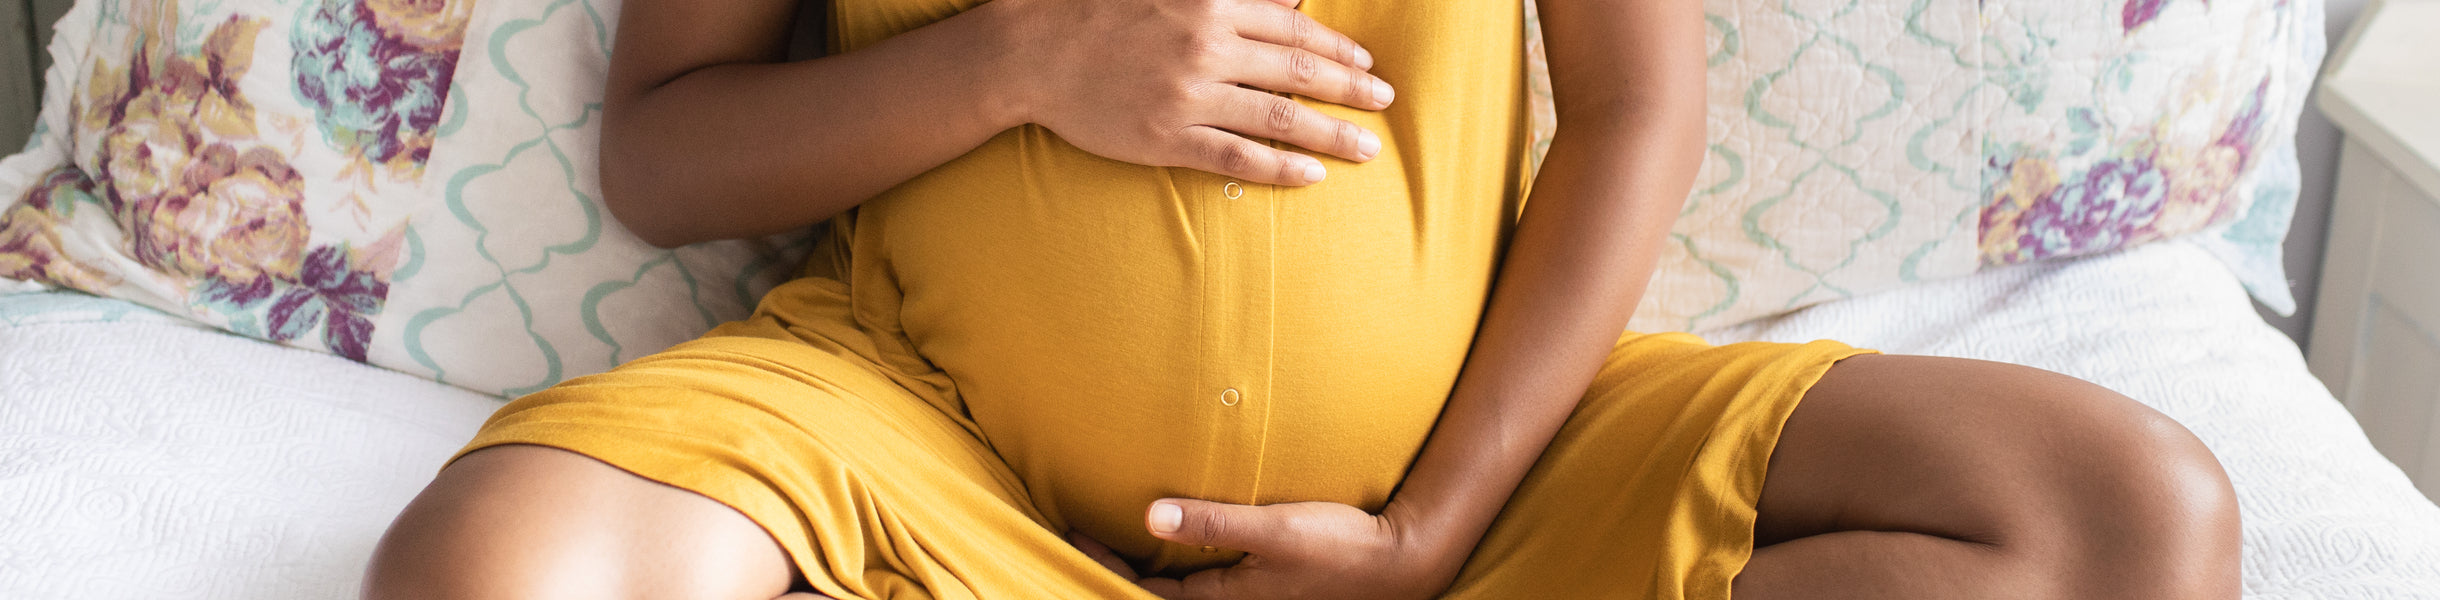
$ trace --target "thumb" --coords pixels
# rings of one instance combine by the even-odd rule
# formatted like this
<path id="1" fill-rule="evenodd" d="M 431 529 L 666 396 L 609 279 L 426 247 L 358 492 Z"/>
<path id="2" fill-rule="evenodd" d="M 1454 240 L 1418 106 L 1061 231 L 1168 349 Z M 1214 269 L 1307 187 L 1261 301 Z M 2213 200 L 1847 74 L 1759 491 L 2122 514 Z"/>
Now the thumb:
<path id="1" fill-rule="evenodd" d="M 1175 543 L 1198 546 L 1212 546 L 1256 554 L 1264 553 L 1273 547 L 1283 529 L 1282 516 L 1266 507 L 1217 503 L 1199 500 L 1172 498 L 1153 502 L 1147 513 L 1146 527 L 1155 537 Z"/>

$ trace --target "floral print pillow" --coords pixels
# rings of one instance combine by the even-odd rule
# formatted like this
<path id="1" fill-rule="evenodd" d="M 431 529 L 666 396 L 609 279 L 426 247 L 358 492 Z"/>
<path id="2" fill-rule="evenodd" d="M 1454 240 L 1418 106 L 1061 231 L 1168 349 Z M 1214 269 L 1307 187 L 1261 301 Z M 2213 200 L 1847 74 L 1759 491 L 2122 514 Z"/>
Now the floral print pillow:
<path id="1" fill-rule="evenodd" d="M 58 25 L 41 143 L 0 166 L 0 278 L 28 280 L 132 301 L 235 333 L 412 372 L 490 393 L 513 395 L 684 340 L 751 309 L 755 296 L 784 276 L 804 236 L 667 251 L 650 248 L 604 221 L 588 168 L 558 168 L 555 180 L 482 178 L 479 165 L 540 145 L 556 156 L 591 154 L 591 118 L 554 116 L 538 142 L 513 123 L 540 110 L 508 82 L 562 86 L 559 96 L 598 97 L 615 7 L 578 3 L 554 22 L 581 22 L 599 50 L 589 55 L 534 54 L 520 67 L 469 42 L 506 45 L 535 29 L 533 16 L 572 5 L 501 2 L 488 14 L 470 0 L 85 0 Z M 537 229 L 589 231 L 582 244 L 555 242 L 539 261 L 508 265 L 500 248 L 458 240 L 467 233 Z M 573 192 L 578 210 L 537 202 Z M 647 277 L 657 265 L 679 269 L 684 278 Z M 647 319 L 676 325 L 628 326 Z M 450 326 L 472 318 L 482 327 Z"/>
<path id="2" fill-rule="evenodd" d="M 1632 326 L 1645 330 L 1696 330 L 1724 326 L 1821 302 L 2010 264 L 2091 254 L 2169 238 L 2189 238 L 2223 258 L 2263 303 L 2283 311 L 2292 307 L 2278 248 L 2298 191 L 2293 129 L 2322 52 L 2320 0 L 1991 0 L 1948 2 L 1855 2 L 1848 0 L 1707 0 L 1710 154 Z M 1554 125 L 1538 43 L 1528 88 L 1543 101 L 1536 112 L 1538 139 L 1545 140 Z"/>
<path id="3" fill-rule="evenodd" d="M 0 276 L 44 281 L 103 295 L 119 295 L 190 315 L 244 334 L 366 360 L 373 319 L 379 316 L 407 223 L 397 211 L 379 211 L 378 188 L 414 189 L 460 40 L 443 31 L 400 30 L 396 35 L 369 34 L 359 53 L 376 48 L 417 58 L 370 76 L 385 95 L 291 94 L 274 84 L 287 65 L 259 63 L 265 41 L 293 43 L 300 83 L 347 77 L 351 66 L 382 62 L 349 60 L 346 45 L 332 27 L 388 21 L 402 27 L 431 26 L 426 7 L 397 2 L 336 2 L 313 11 L 336 18 L 299 22 L 284 35 L 267 35 L 281 20 L 240 11 L 209 15 L 182 14 L 174 0 L 80 7 L 109 10 L 126 24 L 111 45 L 95 40 L 81 59 L 61 64 L 89 69 L 71 95 L 73 162 L 57 166 L 0 219 Z M 334 117 L 403 107 L 385 118 L 330 126 Z M 309 191 L 345 198 L 347 203 L 308 202 Z"/>

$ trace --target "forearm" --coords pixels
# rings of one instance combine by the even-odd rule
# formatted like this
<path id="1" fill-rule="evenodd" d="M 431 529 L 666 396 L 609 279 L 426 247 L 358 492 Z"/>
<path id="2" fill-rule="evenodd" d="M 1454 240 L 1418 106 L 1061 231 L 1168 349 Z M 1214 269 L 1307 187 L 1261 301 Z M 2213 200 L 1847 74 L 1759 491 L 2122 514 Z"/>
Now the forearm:
<path id="1" fill-rule="evenodd" d="M 1025 122 L 998 50 L 1007 27 L 987 5 L 853 52 L 795 63 L 735 62 L 694 69 L 660 84 L 629 91 L 613 88 L 605 106 L 601 176 L 606 202 L 618 219 L 646 241 L 666 246 L 775 233 L 816 223 L 969 151 L 1000 132 Z"/>
<path id="2" fill-rule="evenodd" d="M 1430 438 L 1391 505 L 1405 519 L 1433 539 L 1421 540 L 1462 562 L 1572 412 L 1621 334 L 1649 279 L 1700 158 L 1701 121 L 1699 107 L 1689 116 L 1684 109 L 1650 111 L 1610 125 L 1572 129 L 1556 137 L 1510 244 L 1488 308 L 1458 382 Z"/>
<path id="3" fill-rule="evenodd" d="M 1703 153 L 1705 88 L 1701 2 L 1694 0 L 1540 0 L 1559 126 L 1509 246 L 1471 352 L 1439 422 L 1384 516 L 1427 539 L 1416 540 L 1455 574 L 1515 489 L 1568 419 L 1620 336 L 1656 266 L 1658 255 L 1697 172 Z"/>

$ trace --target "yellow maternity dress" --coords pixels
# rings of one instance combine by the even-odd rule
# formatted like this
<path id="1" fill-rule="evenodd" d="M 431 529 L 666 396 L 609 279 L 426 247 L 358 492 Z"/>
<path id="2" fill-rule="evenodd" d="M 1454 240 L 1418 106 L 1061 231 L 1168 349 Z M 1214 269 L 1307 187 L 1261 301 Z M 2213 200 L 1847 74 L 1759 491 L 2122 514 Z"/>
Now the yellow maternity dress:
<path id="1" fill-rule="evenodd" d="M 514 401 L 492 417 L 466 451 L 507 443 L 565 448 L 730 505 L 768 529 L 820 593 L 865 598 L 1029 598 L 1150 597 L 1068 546 L 1061 534 L 1079 529 L 1151 573 L 1174 574 L 1230 564 L 1241 556 L 1160 542 L 1142 530 L 1147 504 L 1171 496 L 1250 504 L 1327 500 L 1377 511 L 1389 499 L 1437 419 L 1477 328 L 1497 262 L 1528 185 L 1521 7 L 1512 0 L 1306 0 L 1300 9 L 1374 51 L 1377 74 L 1399 87 L 1397 106 L 1377 114 L 1298 99 L 1382 134 L 1385 150 L 1368 165 L 1328 160 L 1330 178 L 1309 188 L 1276 188 L 1190 170 L 1128 165 L 1082 152 L 1041 127 L 1019 127 L 842 215 L 807 275 L 766 295 L 755 315 L 672 349 Z M 1450 593 L 1451 598 L 1722 598 L 1750 553 L 1754 505 L 1784 418 L 1832 363 L 1861 351 L 1837 343 L 1708 345 L 1691 335 L 1624 335 L 1576 412 L 1505 508 Z M 974 6 L 974 0 L 837 0 L 832 17 L 834 51 L 851 51 Z"/>

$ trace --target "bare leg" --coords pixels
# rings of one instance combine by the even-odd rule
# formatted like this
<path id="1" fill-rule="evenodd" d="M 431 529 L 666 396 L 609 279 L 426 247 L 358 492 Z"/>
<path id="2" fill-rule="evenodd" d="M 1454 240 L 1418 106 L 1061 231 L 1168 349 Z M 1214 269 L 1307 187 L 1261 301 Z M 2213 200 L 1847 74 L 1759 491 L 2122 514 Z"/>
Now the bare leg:
<path id="1" fill-rule="evenodd" d="M 767 600 L 787 594 L 795 573 L 784 550 L 758 525 L 727 506 L 700 495 L 647 480 L 581 455 L 538 446 L 500 446 L 471 453 L 447 468 L 403 512 L 377 547 L 364 586 L 365 599 L 499 598 L 554 599 L 682 598 Z"/>
<path id="2" fill-rule="evenodd" d="M 2058 374 L 2001 363 L 1923 357 L 1861 356 L 1842 361 L 1815 386 L 1791 417 L 1773 454 L 1758 510 L 1755 554 L 1734 585 L 1737 598 L 2236 598 L 2239 593 L 2240 532 L 2233 491 L 2219 464 L 2192 434 L 2163 415 L 2108 390 Z"/>

